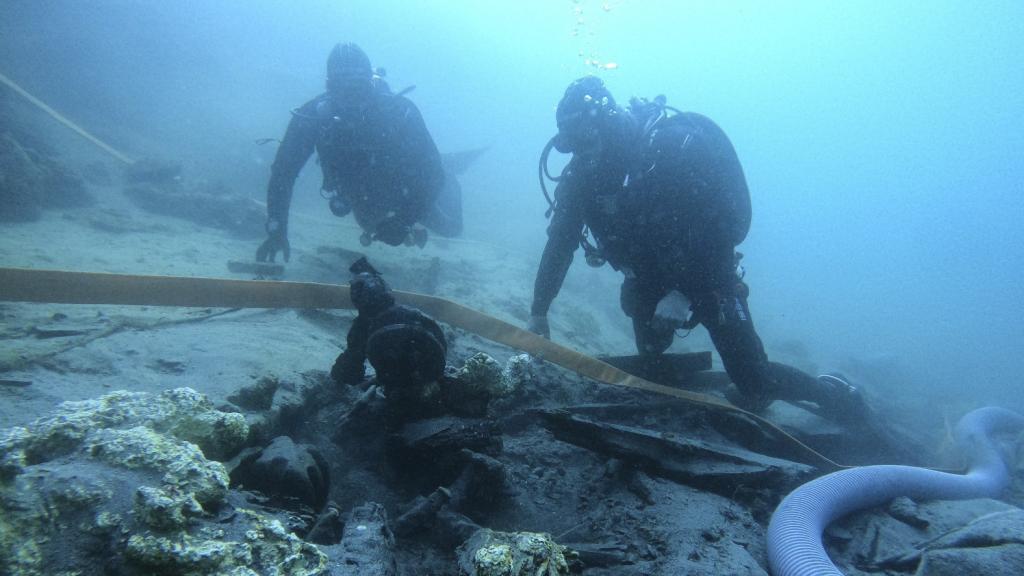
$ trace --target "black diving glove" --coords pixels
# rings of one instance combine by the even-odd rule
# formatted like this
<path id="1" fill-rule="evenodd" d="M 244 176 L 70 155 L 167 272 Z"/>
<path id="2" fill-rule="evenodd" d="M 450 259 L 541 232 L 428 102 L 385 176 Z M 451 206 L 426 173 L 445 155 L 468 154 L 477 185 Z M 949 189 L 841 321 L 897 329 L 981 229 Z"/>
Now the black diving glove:
<path id="1" fill-rule="evenodd" d="M 392 246 L 397 246 L 402 244 L 406 239 L 409 234 L 410 227 L 402 222 L 396 217 L 392 216 L 380 222 L 377 226 L 373 238 Z"/>
<path id="2" fill-rule="evenodd" d="M 260 262 L 275 262 L 276 252 L 281 251 L 285 262 L 290 261 L 290 246 L 287 237 L 287 229 L 281 223 L 274 219 L 269 219 L 266 225 L 268 237 L 259 247 L 256 254 L 256 260 Z"/>

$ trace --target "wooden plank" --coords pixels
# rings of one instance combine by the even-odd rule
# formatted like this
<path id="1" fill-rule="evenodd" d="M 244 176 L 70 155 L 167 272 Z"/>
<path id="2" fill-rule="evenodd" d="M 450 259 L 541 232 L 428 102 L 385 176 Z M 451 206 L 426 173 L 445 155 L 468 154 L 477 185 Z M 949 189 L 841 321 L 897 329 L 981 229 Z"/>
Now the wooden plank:
<path id="1" fill-rule="evenodd" d="M 701 489 L 733 497 L 739 488 L 772 489 L 786 492 L 812 476 L 816 470 L 809 466 L 748 451 L 743 449 L 641 428 L 591 421 L 562 410 L 547 410 L 540 412 L 544 426 L 560 440 L 638 465 L 649 473 Z"/>

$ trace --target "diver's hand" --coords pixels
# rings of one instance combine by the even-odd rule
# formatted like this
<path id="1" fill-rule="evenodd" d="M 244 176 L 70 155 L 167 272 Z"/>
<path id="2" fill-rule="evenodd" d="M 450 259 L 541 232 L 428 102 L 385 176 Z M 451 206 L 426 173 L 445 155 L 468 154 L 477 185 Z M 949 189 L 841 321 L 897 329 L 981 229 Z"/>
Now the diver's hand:
<path id="1" fill-rule="evenodd" d="M 550 339 L 550 330 L 548 320 L 546 315 L 531 315 L 527 328 L 530 332 L 544 337 Z"/>
<path id="2" fill-rule="evenodd" d="M 406 239 L 409 234 L 410 227 L 402 222 L 397 217 L 389 217 L 378 224 L 375 230 L 373 239 L 381 241 L 392 246 L 397 246 L 402 244 Z"/>
<path id="3" fill-rule="evenodd" d="M 287 238 L 287 230 L 276 220 L 272 219 L 268 221 L 266 226 L 268 237 L 259 247 L 256 254 L 256 260 L 260 262 L 274 262 L 278 251 L 282 252 L 285 263 L 290 260 L 290 245 Z"/>
<path id="4" fill-rule="evenodd" d="M 256 254 L 256 260 L 260 262 L 275 262 L 276 252 L 281 251 L 285 262 L 290 261 L 290 246 L 287 238 L 279 235 L 270 235 L 259 247 Z"/>
<path id="5" fill-rule="evenodd" d="M 685 327 L 690 316 L 691 304 L 688 298 L 676 290 L 672 290 L 659 301 L 656 307 L 651 323 L 653 328 L 667 330 L 674 330 Z"/>

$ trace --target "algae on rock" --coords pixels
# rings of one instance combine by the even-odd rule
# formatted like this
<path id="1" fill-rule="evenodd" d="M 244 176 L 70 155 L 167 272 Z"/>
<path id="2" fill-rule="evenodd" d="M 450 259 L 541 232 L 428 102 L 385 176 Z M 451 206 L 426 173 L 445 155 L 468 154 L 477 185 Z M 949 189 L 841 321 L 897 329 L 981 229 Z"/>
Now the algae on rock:
<path id="1" fill-rule="evenodd" d="M 0 564 L 11 574 L 28 576 L 113 571 L 129 575 L 154 573 L 199 576 L 209 574 L 309 576 L 325 572 L 328 558 L 316 547 L 288 532 L 276 518 L 231 505 L 227 472 L 222 463 L 208 460 L 204 453 L 231 454 L 239 449 L 249 433 L 243 417 L 214 410 L 207 397 L 186 388 L 155 394 L 115 392 L 95 400 L 63 403 L 54 413 L 27 426 L 0 430 Z"/>
<path id="2" fill-rule="evenodd" d="M 499 532 L 488 529 L 480 529 L 458 548 L 460 576 L 564 576 L 570 573 L 566 556 L 572 554 L 567 548 L 556 543 L 547 534 L 528 532 Z"/>
<path id="3" fill-rule="evenodd" d="M 227 540 L 223 530 L 204 528 L 195 536 L 185 533 L 164 536 L 134 534 L 128 541 L 126 554 L 135 562 L 149 569 L 167 573 L 194 576 L 210 574 L 269 574 L 295 576 L 312 576 L 324 573 L 327 568 L 327 558 L 315 545 L 307 543 L 285 529 L 279 521 L 267 518 L 253 511 L 240 510 L 242 518 L 250 526 L 241 540 Z"/>
<path id="4" fill-rule="evenodd" d="M 457 380 L 465 387 L 467 392 L 474 393 L 484 393 L 491 397 L 498 397 L 506 395 L 510 392 L 512 385 L 505 376 L 503 367 L 496 360 L 486 353 L 479 352 L 468 359 L 456 375 Z"/>
<path id="5" fill-rule="evenodd" d="M 80 446 L 89 432 L 104 429 L 143 426 L 161 434 L 166 433 L 178 439 L 196 444 L 207 458 L 226 460 L 243 446 L 248 436 L 248 426 L 243 415 L 216 411 L 207 397 L 189 388 L 181 388 L 162 392 L 158 395 L 136 392 L 116 391 L 96 399 L 60 403 L 52 415 L 38 419 L 30 426 L 28 435 L 22 438 L 21 447 L 29 463 L 43 462 L 71 452 Z M 6 453 L 2 435 L 0 435 L 0 463 Z"/>

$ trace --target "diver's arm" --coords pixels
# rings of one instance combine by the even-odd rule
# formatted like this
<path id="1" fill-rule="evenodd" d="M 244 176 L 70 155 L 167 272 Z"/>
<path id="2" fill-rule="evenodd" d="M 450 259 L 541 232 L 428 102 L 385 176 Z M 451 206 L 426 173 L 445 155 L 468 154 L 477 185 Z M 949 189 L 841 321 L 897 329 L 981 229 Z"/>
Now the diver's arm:
<path id="1" fill-rule="evenodd" d="M 278 151 L 271 169 L 271 175 L 267 192 L 267 210 L 268 222 L 275 222 L 286 235 L 288 218 L 294 183 L 300 171 L 313 152 L 318 135 L 318 126 L 315 117 L 315 106 L 312 101 L 294 112 Z"/>
<path id="2" fill-rule="evenodd" d="M 534 296 L 531 311 L 532 316 L 543 317 L 547 314 L 551 304 L 561 289 L 564 279 L 573 260 L 574 253 L 579 244 L 583 223 L 582 217 L 576 211 L 557 206 L 548 229 L 548 238 L 535 279 Z"/>
<path id="3" fill-rule="evenodd" d="M 358 315 L 352 325 L 347 336 L 347 347 L 337 358 L 331 372 L 332 377 L 337 383 L 352 384 L 358 384 L 365 378 L 365 362 L 366 356 L 365 347 L 369 336 L 368 331 L 368 320 Z"/>

